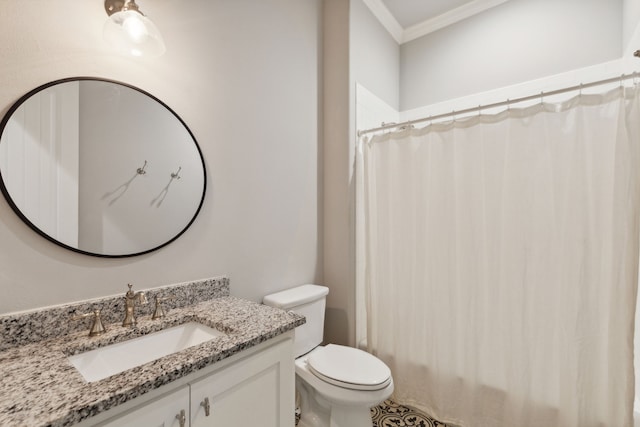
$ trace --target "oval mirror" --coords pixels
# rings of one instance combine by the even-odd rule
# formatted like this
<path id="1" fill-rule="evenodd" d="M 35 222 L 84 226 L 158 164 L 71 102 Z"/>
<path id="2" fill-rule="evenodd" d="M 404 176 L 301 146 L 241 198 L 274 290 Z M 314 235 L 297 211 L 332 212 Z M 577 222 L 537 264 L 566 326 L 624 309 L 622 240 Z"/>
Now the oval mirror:
<path id="1" fill-rule="evenodd" d="M 90 255 L 106 257 L 123 257 L 143 254 L 163 247 L 181 235 L 195 219 L 203 202 L 206 185 L 204 161 L 196 140 L 185 124 L 169 107 L 153 96 L 132 86 L 108 80 L 88 78 L 71 78 L 48 83 L 29 92 L 13 105 L 0 123 L 0 187 L 8 202 L 17 214 L 32 228 L 46 238 L 66 248 Z"/>

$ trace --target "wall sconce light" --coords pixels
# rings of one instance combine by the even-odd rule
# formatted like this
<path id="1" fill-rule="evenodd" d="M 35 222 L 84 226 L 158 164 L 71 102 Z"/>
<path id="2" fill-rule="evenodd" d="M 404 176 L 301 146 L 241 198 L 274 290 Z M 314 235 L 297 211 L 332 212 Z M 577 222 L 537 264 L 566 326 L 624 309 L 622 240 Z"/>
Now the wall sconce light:
<path id="1" fill-rule="evenodd" d="M 120 51 L 126 54 L 139 57 L 141 56 L 154 57 L 162 55 L 166 50 L 164 42 L 158 28 L 140 11 L 138 6 L 134 0 L 105 0 L 104 5 L 109 18 L 105 24 L 103 32 L 105 40 L 112 44 Z"/>

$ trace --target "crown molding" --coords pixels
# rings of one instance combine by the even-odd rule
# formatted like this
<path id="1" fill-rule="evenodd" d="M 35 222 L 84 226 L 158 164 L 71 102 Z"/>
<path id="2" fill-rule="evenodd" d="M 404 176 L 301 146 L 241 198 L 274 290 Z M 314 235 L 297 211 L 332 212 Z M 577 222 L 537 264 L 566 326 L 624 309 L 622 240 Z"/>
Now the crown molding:
<path id="1" fill-rule="evenodd" d="M 509 1 L 510 0 L 475 0 L 430 19 L 404 29 L 389 11 L 382 0 L 363 0 L 374 15 L 388 31 L 399 45 L 431 33 L 489 9 Z"/>
<path id="2" fill-rule="evenodd" d="M 399 45 L 403 43 L 404 31 L 403 27 L 398 22 L 385 5 L 382 0 L 362 0 L 374 15 L 386 29 Z"/>
<path id="3" fill-rule="evenodd" d="M 466 4 L 433 18 L 407 28 L 403 31 L 402 44 L 431 33 L 489 9 L 509 1 L 510 0 L 475 0 Z"/>

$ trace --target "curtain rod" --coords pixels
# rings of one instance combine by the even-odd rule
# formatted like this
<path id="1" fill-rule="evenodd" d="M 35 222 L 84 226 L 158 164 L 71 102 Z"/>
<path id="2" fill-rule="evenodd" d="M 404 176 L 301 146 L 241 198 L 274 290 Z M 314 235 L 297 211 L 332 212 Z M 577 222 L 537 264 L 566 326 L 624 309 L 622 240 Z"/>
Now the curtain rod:
<path id="1" fill-rule="evenodd" d="M 632 78 L 636 78 L 640 77 L 640 72 L 634 72 L 630 74 L 623 74 L 620 76 L 591 82 L 548 92 L 541 92 L 536 94 L 494 103 L 465 109 L 421 118 L 398 123 L 383 124 L 379 127 L 358 131 L 358 137 L 367 134 L 383 130 L 399 128 L 410 126 L 414 124 L 443 118 L 456 115 L 476 112 L 484 109 L 488 109 L 500 107 L 536 99 L 560 94 L 600 85 L 626 80 Z"/>

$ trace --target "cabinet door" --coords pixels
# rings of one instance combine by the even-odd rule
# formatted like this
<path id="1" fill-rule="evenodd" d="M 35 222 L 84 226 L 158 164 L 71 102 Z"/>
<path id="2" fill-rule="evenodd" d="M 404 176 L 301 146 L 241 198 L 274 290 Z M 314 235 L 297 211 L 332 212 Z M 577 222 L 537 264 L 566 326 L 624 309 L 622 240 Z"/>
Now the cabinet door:
<path id="1" fill-rule="evenodd" d="M 294 372 L 291 339 L 263 351 L 240 361 L 220 371 L 198 381 L 191 383 L 191 427 L 255 426 L 266 427 L 294 426 Z M 209 415 L 205 414 L 208 398 Z"/>
<path id="2" fill-rule="evenodd" d="M 135 408 L 130 411 L 106 421 L 106 422 L 97 425 L 100 427 L 189 427 L 189 388 L 186 386 L 171 393 Z M 185 422 L 181 425 L 179 417 L 183 412 Z"/>

